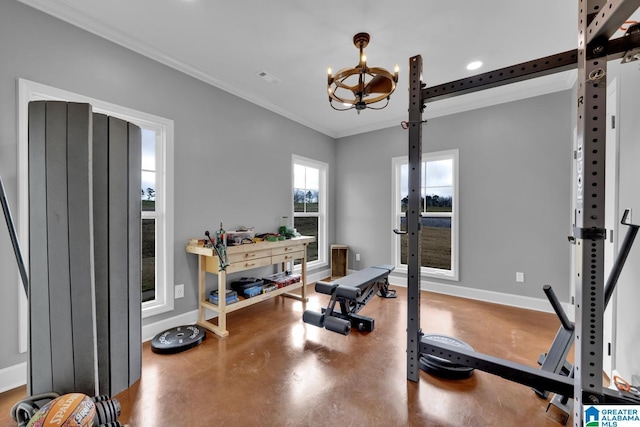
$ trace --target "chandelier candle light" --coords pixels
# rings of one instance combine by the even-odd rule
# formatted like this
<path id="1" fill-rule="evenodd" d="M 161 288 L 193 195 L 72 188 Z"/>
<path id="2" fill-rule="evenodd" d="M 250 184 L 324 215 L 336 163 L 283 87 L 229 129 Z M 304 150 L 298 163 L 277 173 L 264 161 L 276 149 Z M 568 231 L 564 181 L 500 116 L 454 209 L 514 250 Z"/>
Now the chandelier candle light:
<path id="1" fill-rule="evenodd" d="M 367 66 L 367 60 L 364 50 L 370 40 L 369 33 L 358 33 L 353 38 L 353 42 L 360 53 L 358 66 L 351 68 L 344 68 L 333 75 L 331 68 L 328 68 L 328 85 L 327 89 L 331 108 L 341 111 L 356 109 L 358 113 L 367 108 L 379 110 L 384 108 L 389 104 L 390 95 L 394 92 L 398 78 L 399 68 L 397 64 L 393 74 L 382 68 Z M 380 107 L 371 105 L 386 99 L 386 103 Z"/>

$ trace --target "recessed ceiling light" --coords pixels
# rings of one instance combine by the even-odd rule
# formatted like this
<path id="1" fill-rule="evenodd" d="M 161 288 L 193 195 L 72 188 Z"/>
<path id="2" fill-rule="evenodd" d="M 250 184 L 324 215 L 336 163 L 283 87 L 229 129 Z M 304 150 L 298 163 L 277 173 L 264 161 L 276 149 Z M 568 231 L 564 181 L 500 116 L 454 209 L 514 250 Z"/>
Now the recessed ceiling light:
<path id="1" fill-rule="evenodd" d="M 473 61 L 466 66 L 467 70 L 475 70 L 480 68 L 483 64 L 483 62 L 481 61 Z"/>

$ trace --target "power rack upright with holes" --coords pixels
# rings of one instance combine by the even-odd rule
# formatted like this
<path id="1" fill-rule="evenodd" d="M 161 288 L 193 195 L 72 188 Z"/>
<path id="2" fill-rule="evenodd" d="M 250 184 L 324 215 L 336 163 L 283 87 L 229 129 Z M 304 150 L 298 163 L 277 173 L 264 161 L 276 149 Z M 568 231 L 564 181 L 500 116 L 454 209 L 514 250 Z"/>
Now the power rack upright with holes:
<path id="1" fill-rule="evenodd" d="M 407 379 L 416 382 L 419 378 L 419 358 L 422 352 L 444 356 L 462 364 L 523 384 L 574 398 L 573 417 L 574 427 L 583 426 L 583 407 L 594 404 L 640 404 L 636 398 L 602 387 L 602 358 L 604 303 L 604 258 L 605 142 L 607 61 L 617 59 L 636 59 L 640 48 L 640 32 L 633 32 L 619 38 L 610 40 L 619 27 L 640 7 L 640 0 L 579 0 L 578 49 L 558 54 L 428 88 L 422 81 L 422 57 L 410 57 L 409 66 L 409 195 L 407 215 L 408 255 Z M 420 183 L 422 144 L 422 115 L 427 103 L 574 68 L 578 66 L 578 87 L 576 100 L 577 118 L 577 173 L 574 178 L 578 188 L 573 236 L 576 245 L 575 378 L 540 370 L 462 348 L 422 339 L 420 324 Z"/>

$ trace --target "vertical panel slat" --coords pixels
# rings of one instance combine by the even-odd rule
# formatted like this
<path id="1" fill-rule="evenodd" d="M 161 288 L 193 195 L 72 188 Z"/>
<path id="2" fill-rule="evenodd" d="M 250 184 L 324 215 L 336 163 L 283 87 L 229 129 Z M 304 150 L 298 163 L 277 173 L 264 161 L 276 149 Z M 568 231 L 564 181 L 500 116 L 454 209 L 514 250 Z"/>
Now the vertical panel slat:
<path id="1" fill-rule="evenodd" d="M 141 131 L 139 127 L 129 123 L 128 127 L 129 133 L 128 155 L 129 159 L 128 167 L 129 187 L 128 214 L 129 230 L 129 270 L 129 276 L 128 280 L 129 290 L 129 385 L 138 380 L 141 375 L 141 345 L 142 341 L 141 330 L 141 210 Z"/>
<path id="2" fill-rule="evenodd" d="M 45 131 L 46 113 L 44 100 L 29 103 L 29 238 L 29 275 L 30 279 L 29 310 L 29 372 L 28 393 L 33 395 L 53 390 L 51 360 L 51 341 L 49 327 L 43 328 L 37 325 L 49 324 L 49 294 L 47 248 L 45 243 L 47 234 L 46 221 L 46 202 Z"/>
<path id="3" fill-rule="evenodd" d="M 92 178 L 93 184 L 94 260 L 96 307 L 96 330 L 98 349 L 99 394 L 111 395 L 110 376 L 110 350 L 109 327 L 109 281 L 108 266 L 109 262 L 108 217 L 109 212 L 108 193 L 109 189 L 108 182 L 108 117 L 105 115 L 93 113 L 93 147 L 92 157 L 93 171 Z"/>
<path id="4" fill-rule="evenodd" d="M 109 289 L 111 380 L 112 393 L 118 393 L 128 387 L 129 370 L 128 361 L 129 354 L 128 347 L 129 342 L 128 333 L 129 296 L 128 289 L 128 225 L 127 216 L 128 188 L 127 167 L 128 163 L 127 148 L 127 123 L 109 116 L 109 271 L 110 285 Z"/>
<path id="5" fill-rule="evenodd" d="M 53 384 L 57 392 L 64 393 L 74 390 L 73 349 L 71 313 L 69 263 L 67 189 L 67 105 L 62 102 L 47 102 L 46 107 L 47 118 L 46 123 L 47 229 L 46 243 L 48 254 L 51 345 Z"/>
<path id="6" fill-rule="evenodd" d="M 92 192 L 91 185 L 91 155 L 90 150 L 92 118 L 92 113 L 90 104 L 69 103 L 67 107 L 68 116 L 67 127 L 67 153 L 69 244 L 70 278 L 72 326 L 71 332 L 73 337 L 73 363 L 75 375 L 75 391 L 91 396 L 96 394 L 96 377 L 94 319 L 94 291 L 92 245 L 92 205 L 90 198 Z"/>

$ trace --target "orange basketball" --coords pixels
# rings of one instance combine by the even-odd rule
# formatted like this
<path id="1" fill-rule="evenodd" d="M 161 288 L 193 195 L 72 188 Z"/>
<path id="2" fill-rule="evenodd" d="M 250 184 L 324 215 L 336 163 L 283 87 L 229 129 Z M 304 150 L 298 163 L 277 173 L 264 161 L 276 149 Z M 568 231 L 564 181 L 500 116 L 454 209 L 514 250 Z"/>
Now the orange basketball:
<path id="1" fill-rule="evenodd" d="M 92 427 L 95 416 L 95 405 L 92 399 L 85 394 L 77 393 L 69 393 L 61 396 L 51 401 L 41 408 L 30 420 L 27 427 Z"/>

